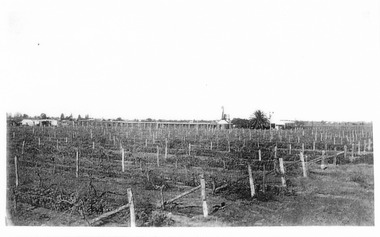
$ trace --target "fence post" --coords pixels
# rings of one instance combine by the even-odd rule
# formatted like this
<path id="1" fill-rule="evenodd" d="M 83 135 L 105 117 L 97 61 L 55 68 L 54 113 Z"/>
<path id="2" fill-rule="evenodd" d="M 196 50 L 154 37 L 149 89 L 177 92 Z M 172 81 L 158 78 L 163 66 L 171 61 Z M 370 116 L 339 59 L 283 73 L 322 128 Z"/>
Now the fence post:
<path id="1" fill-rule="evenodd" d="M 164 202 L 163 189 L 165 186 L 166 185 L 162 185 L 161 187 L 160 185 L 160 194 L 161 208 L 164 209 L 165 207 Z"/>
<path id="2" fill-rule="evenodd" d="M 157 165 L 159 168 L 159 147 L 157 144 L 157 155 L 156 153 L 157 159 Z"/>
<path id="3" fill-rule="evenodd" d="M 203 214 L 205 218 L 208 217 L 208 209 L 206 200 L 206 196 L 205 183 L 204 177 L 205 176 L 201 175 L 201 180 L 200 178 L 201 186 L 201 190 L 202 204 Z"/>
<path id="4" fill-rule="evenodd" d="M 322 151 L 321 165 L 321 169 L 324 170 L 326 168 L 325 163 L 325 150 Z"/>
<path id="5" fill-rule="evenodd" d="M 261 161 L 261 150 L 258 150 L 259 161 Z"/>
<path id="6" fill-rule="evenodd" d="M 313 150 L 315 150 L 315 141 L 313 141 Z"/>
<path id="7" fill-rule="evenodd" d="M 286 187 L 285 172 L 283 161 L 283 158 L 279 158 L 279 163 L 280 167 L 281 177 L 282 186 L 285 187 Z"/>
<path id="8" fill-rule="evenodd" d="M 25 140 L 24 140 L 22 144 L 22 153 L 20 154 L 24 154 Z"/>
<path id="9" fill-rule="evenodd" d="M 165 158 L 164 156 L 165 160 L 167 159 L 168 151 L 168 141 L 166 137 L 165 142 Z"/>
<path id="10" fill-rule="evenodd" d="M 292 150 L 291 144 L 289 144 L 289 156 L 291 153 L 291 148 Z"/>
<path id="11" fill-rule="evenodd" d="M 189 145 L 188 149 L 189 153 L 188 153 L 190 157 L 191 155 L 191 143 L 189 143 Z"/>
<path id="12" fill-rule="evenodd" d="M 214 149 L 213 148 L 213 144 L 211 140 L 210 145 L 210 150 Z"/>
<path id="13" fill-rule="evenodd" d="M 125 170 L 125 157 L 124 148 L 121 148 L 122 162 L 122 172 L 126 171 Z"/>
<path id="14" fill-rule="evenodd" d="M 304 156 L 302 151 L 300 154 L 300 158 L 302 165 L 303 173 L 303 177 L 307 177 L 307 173 L 305 161 Z"/>
<path id="15" fill-rule="evenodd" d="M 79 153 L 77 148 L 76 150 L 76 178 L 80 177 L 79 176 Z"/>
<path id="16" fill-rule="evenodd" d="M 368 139 L 368 151 L 371 151 L 372 147 L 371 146 L 371 139 Z"/>
<path id="17" fill-rule="evenodd" d="M 347 156 L 347 147 L 348 146 L 344 145 L 344 157 L 346 160 Z"/>
<path id="18" fill-rule="evenodd" d="M 337 163 L 337 149 L 335 146 L 334 149 L 335 154 L 333 159 L 333 163 L 336 167 Z"/>
<path id="19" fill-rule="evenodd" d="M 135 219 L 135 215 L 134 204 L 133 196 L 131 188 L 128 188 L 127 190 L 129 206 L 130 208 L 130 215 L 131 227 L 136 227 Z"/>
<path id="20" fill-rule="evenodd" d="M 252 174 L 252 170 L 250 164 L 248 164 L 249 181 L 250 185 L 251 197 L 254 197 L 255 195 L 255 189 L 254 182 Z"/>
<path id="21" fill-rule="evenodd" d="M 276 160 L 277 156 L 277 144 L 274 148 L 274 157 Z"/>
<path id="22" fill-rule="evenodd" d="M 17 188 L 19 184 L 18 167 L 18 160 L 16 155 L 14 159 L 15 167 L 15 182 Z"/>
<path id="23" fill-rule="evenodd" d="M 38 145 L 40 148 L 40 136 L 38 139 Z"/>

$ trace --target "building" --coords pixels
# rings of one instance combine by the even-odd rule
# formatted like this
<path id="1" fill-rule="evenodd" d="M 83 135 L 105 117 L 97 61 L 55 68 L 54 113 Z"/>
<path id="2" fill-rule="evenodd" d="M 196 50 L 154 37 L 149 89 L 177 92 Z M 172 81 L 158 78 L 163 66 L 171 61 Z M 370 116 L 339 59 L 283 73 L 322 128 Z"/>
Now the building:
<path id="1" fill-rule="evenodd" d="M 28 126 L 58 126 L 58 121 L 54 119 L 33 119 L 35 120 L 29 119 L 24 119 L 21 121 L 21 125 Z"/>

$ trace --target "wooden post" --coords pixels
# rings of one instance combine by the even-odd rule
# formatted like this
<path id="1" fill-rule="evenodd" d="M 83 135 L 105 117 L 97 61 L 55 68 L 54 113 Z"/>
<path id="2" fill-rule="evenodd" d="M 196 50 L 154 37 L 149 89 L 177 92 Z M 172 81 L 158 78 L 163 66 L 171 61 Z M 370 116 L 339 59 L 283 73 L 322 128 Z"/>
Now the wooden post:
<path id="1" fill-rule="evenodd" d="M 130 215 L 131 227 L 136 227 L 135 219 L 135 215 L 134 204 L 133 196 L 131 188 L 128 188 L 127 190 L 129 206 L 130 208 Z"/>
<path id="2" fill-rule="evenodd" d="M 205 181 L 203 175 L 202 175 L 200 180 L 201 184 L 201 192 L 202 204 L 203 214 L 205 218 L 208 217 L 208 209 L 206 199 L 206 190 Z"/>
<path id="3" fill-rule="evenodd" d="M 275 146 L 274 149 L 274 159 L 278 158 L 277 157 L 277 146 Z"/>
<path id="4" fill-rule="evenodd" d="M 280 167 L 281 177 L 282 186 L 285 187 L 286 187 L 285 172 L 283 161 L 283 158 L 279 158 L 279 163 Z"/>
<path id="5" fill-rule="evenodd" d="M 125 170 L 125 157 L 124 148 L 121 148 L 122 160 L 122 172 L 126 171 Z"/>
<path id="6" fill-rule="evenodd" d="M 15 184 L 17 188 L 19 184 L 18 167 L 18 160 L 16 155 L 14 159 L 15 167 Z"/>
<path id="7" fill-rule="evenodd" d="M 93 140 L 93 144 L 92 148 L 94 151 L 95 147 L 95 144 Z"/>
<path id="8" fill-rule="evenodd" d="M 335 154 L 333 159 L 333 163 L 336 167 L 337 163 L 337 149 L 335 146 L 334 150 Z"/>
<path id="9" fill-rule="evenodd" d="M 372 150 L 371 143 L 371 139 L 368 139 L 368 151 L 371 151 Z"/>
<path id="10" fill-rule="evenodd" d="M 307 177 L 307 173 L 305 161 L 304 156 L 302 151 L 300 154 L 300 158 L 302 165 L 303 173 L 303 177 Z"/>
<path id="11" fill-rule="evenodd" d="M 80 177 L 79 176 L 79 153 L 77 148 L 76 150 L 76 178 Z"/>
<path id="12" fill-rule="evenodd" d="M 24 154 L 25 140 L 24 140 L 22 144 L 22 153 L 20 154 Z"/>
<path id="13" fill-rule="evenodd" d="M 230 152 L 231 151 L 230 146 L 230 141 L 228 139 L 228 152 Z"/>
<path id="14" fill-rule="evenodd" d="M 156 154 L 157 158 L 157 165 L 159 168 L 160 163 L 159 165 L 159 146 L 157 146 L 157 156 Z"/>
<path id="15" fill-rule="evenodd" d="M 161 187 L 160 185 L 160 197 L 161 201 L 160 199 L 161 203 L 161 208 L 164 209 L 164 207 L 165 201 L 164 203 L 163 189 L 165 186 L 166 185 L 162 185 Z"/>
<path id="16" fill-rule="evenodd" d="M 347 147 L 348 146 L 344 145 L 344 157 L 346 160 L 347 156 Z"/>
<path id="17" fill-rule="evenodd" d="M 249 181 L 250 185 L 251 197 L 254 197 L 255 195 L 255 189 L 254 182 L 252 174 L 252 170 L 250 164 L 248 164 Z"/>
<path id="18" fill-rule="evenodd" d="M 263 165 L 262 180 L 262 191 L 264 194 L 266 190 L 265 179 L 266 172 L 265 171 L 265 162 Z"/>
<path id="19" fill-rule="evenodd" d="M 191 156 L 191 143 L 189 143 L 188 150 L 188 155 Z"/>
<path id="20" fill-rule="evenodd" d="M 358 143 L 358 155 L 362 154 L 361 153 L 360 146 L 361 144 L 359 140 Z"/>
<path id="21" fill-rule="evenodd" d="M 321 165 L 321 169 L 324 170 L 326 168 L 325 163 L 325 150 L 322 151 Z"/>
<path id="22" fill-rule="evenodd" d="M 210 145 L 210 150 L 214 149 L 213 148 L 213 144 L 211 140 Z"/>
<path id="23" fill-rule="evenodd" d="M 40 148 L 40 136 L 38 139 L 38 145 Z"/>
<path id="24" fill-rule="evenodd" d="M 65 139 L 66 144 L 68 141 L 67 136 Z"/>
<path id="25" fill-rule="evenodd" d="M 315 150 L 315 141 L 313 141 L 313 150 Z"/>
<path id="26" fill-rule="evenodd" d="M 289 144 L 289 156 L 291 153 L 291 148 L 292 150 L 291 145 L 291 144 Z"/>
<path id="27" fill-rule="evenodd" d="M 164 159 L 166 160 L 167 159 L 168 151 L 168 141 L 166 137 L 165 142 L 165 154 Z"/>
<path id="28" fill-rule="evenodd" d="M 259 161 L 261 161 L 261 150 L 258 150 Z"/>

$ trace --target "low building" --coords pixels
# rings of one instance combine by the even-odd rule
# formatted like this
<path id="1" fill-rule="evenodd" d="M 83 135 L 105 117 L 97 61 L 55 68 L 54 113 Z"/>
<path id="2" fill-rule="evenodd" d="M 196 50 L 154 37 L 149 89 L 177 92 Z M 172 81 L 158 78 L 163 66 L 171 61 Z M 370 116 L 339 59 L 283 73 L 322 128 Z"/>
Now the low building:
<path id="1" fill-rule="evenodd" d="M 58 121 L 54 119 L 33 119 L 35 120 L 29 119 L 24 119 L 21 121 L 21 125 L 28 126 L 58 126 Z"/>
<path id="2" fill-rule="evenodd" d="M 35 126 L 35 121 L 31 119 L 24 119 L 21 121 L 21 125 L 28 126 Z"/>

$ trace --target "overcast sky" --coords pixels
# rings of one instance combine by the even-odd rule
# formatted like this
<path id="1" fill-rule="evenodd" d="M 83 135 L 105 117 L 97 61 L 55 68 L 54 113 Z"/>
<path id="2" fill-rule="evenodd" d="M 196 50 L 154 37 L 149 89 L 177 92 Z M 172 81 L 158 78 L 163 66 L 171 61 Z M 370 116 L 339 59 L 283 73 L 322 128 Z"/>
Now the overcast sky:
<path id="1" fill-rule="evenodd" d="M 11 113 L 18 112 L 37 115 L 43 112 L 50 116 L 88 114 L 93 117 L 136 119 L 152 118 L 175 119 L 220 119 L 222 105 L 231 117 L 247 118 L 257 109 L 273 113 L 276 119 L 324 120 L 331 121 L 372 121 L 376 113 L 374 106 L 375 95 L 378 91 L 380 42 L 379 2 L 375 0 L 349 1 L 345 0 L 285 1 L 221 1 L 197 0 L 187 1 L 6 1 L 1 3 L 1 32 L 5 32 L 5 37 L 0 37 L 4 62 L 0 66 L 1 83 L 0 94 L 4 110 Z"/>

